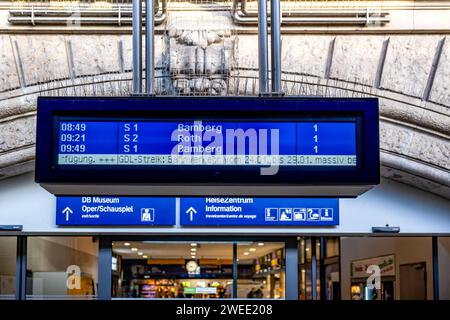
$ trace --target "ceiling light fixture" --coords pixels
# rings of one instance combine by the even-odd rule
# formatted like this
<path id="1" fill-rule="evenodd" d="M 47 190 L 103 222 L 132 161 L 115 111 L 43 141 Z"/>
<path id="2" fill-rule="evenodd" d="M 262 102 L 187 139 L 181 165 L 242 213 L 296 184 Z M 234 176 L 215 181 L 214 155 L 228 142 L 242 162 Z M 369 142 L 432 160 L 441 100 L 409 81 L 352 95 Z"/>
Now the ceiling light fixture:
<path id="1" fill-rule="evenodd" d="M 125 242 L 124 245 L 125 246 L 127 247 L 131 245 L 129 242 Z"/>
<path id="2" fill-rule="evenodd" d="M 136 252 L 138 251 L 138 248 L 131 248 L 131 251 Z"/>

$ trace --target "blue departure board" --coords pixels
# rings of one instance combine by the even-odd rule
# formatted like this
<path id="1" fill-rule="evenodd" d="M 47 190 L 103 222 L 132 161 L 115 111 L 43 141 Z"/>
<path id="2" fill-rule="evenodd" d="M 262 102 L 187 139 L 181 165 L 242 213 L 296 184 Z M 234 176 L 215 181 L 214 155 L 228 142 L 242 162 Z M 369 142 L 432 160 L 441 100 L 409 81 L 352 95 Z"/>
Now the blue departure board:
<path id="1" fill-rule="evenodd" d="M 58 143 L 57 164 L 65 166 L 106 166 L 136 166 L 171 166 L 175 165 L 192 166 L 266 166 L 270 165 L 289 166 L 338 166 L 357 167 L 356 121 L 342 121 L 229 121 L 218 120 L 144 121 L 121 121 L 75 120 L 60 118 L 58 124 Z"/>
<path id="2" fill-rule="evenodd" d="M 60 195 L 187 196 L 199 196 L 330 197 L 357 196 L 380 182 L 378 100 L 369 98 L 241 97 L 39 97 L 37 112 L 36 160 L 35 181 L 54 194 Z"/>

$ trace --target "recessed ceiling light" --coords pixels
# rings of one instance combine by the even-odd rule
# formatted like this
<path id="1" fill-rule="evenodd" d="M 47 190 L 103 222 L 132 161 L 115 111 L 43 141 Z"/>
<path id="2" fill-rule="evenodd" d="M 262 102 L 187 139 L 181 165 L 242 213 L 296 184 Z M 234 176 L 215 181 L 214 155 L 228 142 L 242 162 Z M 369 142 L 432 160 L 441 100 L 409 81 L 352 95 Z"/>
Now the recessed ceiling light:
<path id="1" fill-rule="evenodd" d="M 192 248 L 190 249 L 192 252 L 196 252 L 198 250 L 196 248 Z"/>
<path id="2" fill-rule="evenodd" d="M 131 251 L 135 252 L 138 251 L 138 248 L 131 248 Z"/>
<path id="3" fill-rule="evenodd" d="M 138 252 L 138 255 L 143 255 L 143 252 Z"/>
<path id="4" fill-rule="evenodd" d="M 126 242 L 125 241 L 124 246 L 127 246 L 125 247 L 132 245 L 128 242 Z"/>
<path id="5" fill-rule="evenodd" d="M 143 258 L 146 259 L 149 257 L 147 255 L 143 255 Z"/>
<path id="6" fill-rule="evenodd" d="M 310 249 L 309 248 L 305 248 L 305 251 L 309 251 Z"/>
<path id="7" fill-rule="evenodd" d="M 264 246 L 264 243 L 263 242 L 259 242 L 258 245 L 259 246 Z"/>
<path id="8" fill-rule="evenodd" d="M 246 255 L 249 255 L 249 252 L 245 252 L 242 254 Z"/>
<path id="9" fill-rule="evenodd" d="M 195 247 L 197 246 L 197 243 L 191 243 L 190 246 Z"/>
<path id="10" fill-rule="evenodd" d="M 250 253 L 251 252 L 255 252 L 256 250 L 256 248 L 249 248 Z"/>

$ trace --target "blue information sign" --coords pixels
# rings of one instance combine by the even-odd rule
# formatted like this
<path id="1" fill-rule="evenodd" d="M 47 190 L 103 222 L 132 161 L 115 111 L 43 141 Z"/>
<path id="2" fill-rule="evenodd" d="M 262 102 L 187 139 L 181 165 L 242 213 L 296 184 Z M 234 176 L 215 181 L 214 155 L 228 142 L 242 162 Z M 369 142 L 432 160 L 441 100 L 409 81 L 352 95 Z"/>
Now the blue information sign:
<path id="1" fill-rule="evenodd" d="M 89 225 L 144 226 L 175 225 L 176 202 L 176 198 L 121 197 L 87 196 L 82 197 L 57 197 L 56 214 L 56 224 L 64 226 L 79 225 Z"/>
<path id="2" fill-rule="evenodd" d="M 207 198 L 181 198 L 180 203 L 180 224 L 186 226 L 216 226 L 220 225 L 233 226 L 334 226 L 339 224 L 339 200 L 332 198 L 315 199 L 307 198 L 238 198 L 216 197 L 211 197 Z"/>

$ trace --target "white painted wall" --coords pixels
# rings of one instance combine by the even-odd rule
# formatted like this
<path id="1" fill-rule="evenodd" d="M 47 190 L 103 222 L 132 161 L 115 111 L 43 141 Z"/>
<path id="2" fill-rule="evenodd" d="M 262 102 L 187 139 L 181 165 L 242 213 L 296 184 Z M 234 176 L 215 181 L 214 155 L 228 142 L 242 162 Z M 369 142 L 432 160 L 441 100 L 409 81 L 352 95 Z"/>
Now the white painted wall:
<path id="1" fill-rule="evenodd" d="M 350 238 L 346 237 L 341 237 L 341 298 L 346 300 L 351 299 L 351 269 L 350 267 L 351 261 L 356 260 L 386 255 L 395 254 L 396 276 L 394 291 L 395 299 L 400 299 L 400 288 L 401 282 L 400 275 L 400 265 L 413 263 L 426 262 L 427 282 L 427 299 L 433 300 L 432 255 L 432 241 L 431 237 L 354 237 Z"/>
<path id="2" fill-rule="evenodd" d="M 178 227 L 126 228 L 63 228 L 55 225 L 55 197 L 34 183 L 33 174 L 29 173 L 24 175 L 0 181 L 0 224 L 4 225 L 13 224 L 23 225 L 23 231 L 29 233 L 52 234 L 78 234 L 82 233 L 93 234 L 105 233 L 144 234 L 240 234 L 296 234 L 300 235 L 315 234 L 366 234 L 371 233 L 371 226 L 383 226 L 387 224 L 394 226 L 400 226 L 402 234 L 407 235 L 431 234 L 450 235 L 450 201 L 405 185 L 388 180 L 384 180 L 380 186 L 355 199 L 341 199 L 340 204 L 340 226 L 324 228 L 263 228 L 182 228 Z"/>

